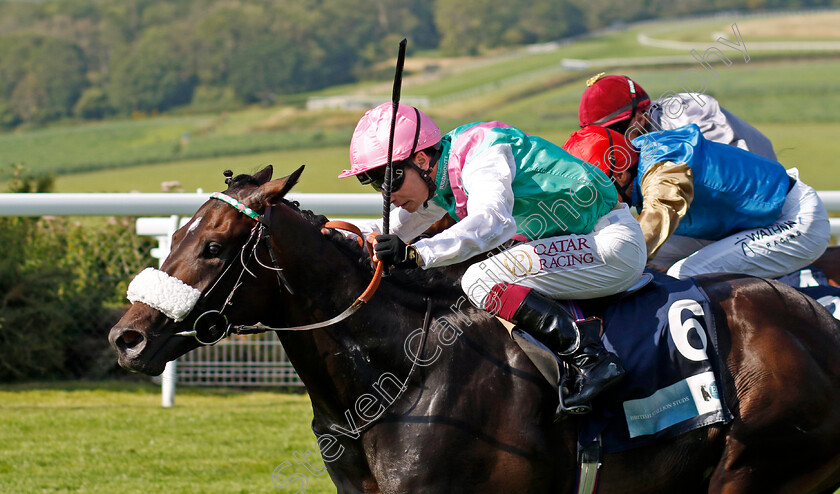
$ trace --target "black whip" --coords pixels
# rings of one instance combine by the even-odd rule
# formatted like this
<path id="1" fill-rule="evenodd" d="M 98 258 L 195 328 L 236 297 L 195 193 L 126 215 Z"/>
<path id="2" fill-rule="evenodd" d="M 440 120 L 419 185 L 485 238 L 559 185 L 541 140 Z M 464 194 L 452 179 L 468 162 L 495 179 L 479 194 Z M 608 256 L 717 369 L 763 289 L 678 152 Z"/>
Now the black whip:
<path id="1" fill-rule="evenodd" d="M 389 223 L 393 166 L 392 167 L 393 148 L 396 120 L 398 111 L 407 40 L 403 39 L 399 44 L 399 50 L 394 81 L 392 96 L 392 116 L 390 128 L 388 151 L 388 159 L 386 167 L 384 184 L 383 223 L 383 234 L 389 234 Z"/>

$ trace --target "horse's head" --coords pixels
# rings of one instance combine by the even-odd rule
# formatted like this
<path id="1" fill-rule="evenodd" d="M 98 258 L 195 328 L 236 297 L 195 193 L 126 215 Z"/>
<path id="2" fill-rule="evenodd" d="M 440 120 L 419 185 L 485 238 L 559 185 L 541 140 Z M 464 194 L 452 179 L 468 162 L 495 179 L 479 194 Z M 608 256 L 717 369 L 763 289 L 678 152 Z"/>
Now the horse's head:
<path id="1" fill-rule="evenodd" d="M 196 331 L 204 334 L 203 341 L 224 335 L 228 317 L 243 321 L 253 316 L 248 314 L 248 304 L 233 305 L 228 303 L 240 280 L 248 278 L 248 289 L 236 292 L 236 297 L 246 298 L 261 290 L 276 293 L 268 288 L 268 280 L 276 283 L 274 274 L 268 271 L 245 268 L 248 258 L 260 250 L 256 217 L 264 212 L 266 207 L 278 203 L 295 184 L 302 171 L 303 166 L 290 176 L 271 181 L 272 167 L 268 166 L 253 176 L 242 175 L 227 179 L 228 189 L 220 196 L 205 203 L 187 224 L 174 233 L 169 255 L 159 270 L 149 268 L 136 277 L 129 287 L 128 297 L 134 304 L 110 331 L 109 340 L 118 354 L 119 364 L 126 369 L 151 375 L 161 374 L 167 361 L 175 359 L 200 345 L 198 339 L 189 334 Z"/>

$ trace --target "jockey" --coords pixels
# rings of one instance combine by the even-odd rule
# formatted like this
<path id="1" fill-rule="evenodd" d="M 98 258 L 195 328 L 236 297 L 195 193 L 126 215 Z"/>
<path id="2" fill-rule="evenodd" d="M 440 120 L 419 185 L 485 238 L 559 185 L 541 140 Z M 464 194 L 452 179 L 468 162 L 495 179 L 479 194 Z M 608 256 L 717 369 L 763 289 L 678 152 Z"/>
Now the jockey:
<path id="1" fill-rule="evenodd" d="M 472 303 L 528 331 L 577 371 L 578 389 L 567 396 L 561 391 L 556 419 L 563 412 L 586 413 L 591 399 L 619 381 L 625 373 L 616 355 L 606 350 L 600 339 L 601 320 L 576 321 L 556 299 L 582 299 L 612 295 L 628 289 L 639 279 L 645 264 L 644 240 L 639 227 L 626 205 L 618 201 L 614 186 L 601 171 L 542 138 L 530 136 L 501 122 L 470 123 L 442 135 L 434 120 L 410 105 L 398 106 L 393 145 L 393 173 L 391 203 L 395 206 L 389 218 L 392 234 L 375 236 L 375 257 L 389 265 L 406 268 L 430 268 L 455 264 L 478 257 L 462 276 L 461 286 Z M 393 106 L 388 102 L 368 111 L 357 124 L 350 146 L 350 169 L 340 174 L 340 178 L 352 176 L 380 191 L 383 187 Z M 407 245 L 412 240 L 448 214 L 456 223 L 447 230 Z M 382 219 L 361 227 L 363 231 L 382 233 Z"/>
<path id="2" fill-rule="evenodd" d="M 669 95 L 652 102 L 643 88 L 628 77 L 601 73 L 587 80 L 587 87 L 581 98 L 579 109 L 579 123 L 581 128 L 591 124 L 609 128 L 625 135 L 630 139 L 651 131 L 676 129 L 692 123 L 697 124 L 706 140 L 735 146 L 750 151 L 773 161 L 777 160 L 771 141 L 754 127 L 722 107 L 714 97 L 698 93 L 663 93 Z"/>
<path id="3" fill-rule="evenodd" d="M 613 180 L 623 201 L 637 208 L 651 266 L 679 279 L 714 272 L 749 274 L 767 278 L 775 278 L 807 266 L 824 252 L 829 242 L 830 228 L 827 212 L 816 191 L 799 180 L 797 168 L 785 170 L 781 164 L 737 148 L 706 140 L 697 125 L 648 133 L 637 137 L 630 144 L 621 133 L 592 124 L 573 133 L 563 147 L 573 155 L 596 165 Z"/>

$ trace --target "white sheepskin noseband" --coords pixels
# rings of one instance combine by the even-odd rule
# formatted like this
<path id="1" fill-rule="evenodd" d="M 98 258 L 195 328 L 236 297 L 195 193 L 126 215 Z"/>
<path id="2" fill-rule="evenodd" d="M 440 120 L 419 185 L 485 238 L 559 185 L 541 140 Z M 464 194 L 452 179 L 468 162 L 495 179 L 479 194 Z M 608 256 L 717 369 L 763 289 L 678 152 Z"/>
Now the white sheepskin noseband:
<path id="1" fill-rule="evenodd" d="M 183 320 L 190 312 L 196 304 L 201 294 L 200 291 L 158 269 L 147 268 L 136 276 L 130 284 L 127 291 L 127 297 L 130 302 L 142 302 L 161 312 L 177 322 Z"/>

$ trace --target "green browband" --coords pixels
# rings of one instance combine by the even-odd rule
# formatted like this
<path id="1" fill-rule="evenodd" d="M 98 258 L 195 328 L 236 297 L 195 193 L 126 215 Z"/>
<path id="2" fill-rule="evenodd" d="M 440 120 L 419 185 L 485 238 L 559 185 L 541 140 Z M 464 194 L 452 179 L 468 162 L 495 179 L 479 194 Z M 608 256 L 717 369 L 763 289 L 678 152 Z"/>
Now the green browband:
<path id="1" fill-rule="evenodd" d="M 260 215 L 255 212 L 250 208 L 241 202 L 225 194 L 219 192 L 215 192 L 209 196 L 213 199 L 217 199 L 222 201 L 234 207 L 239 211 L 255 220 L 259 221 Z"/>

